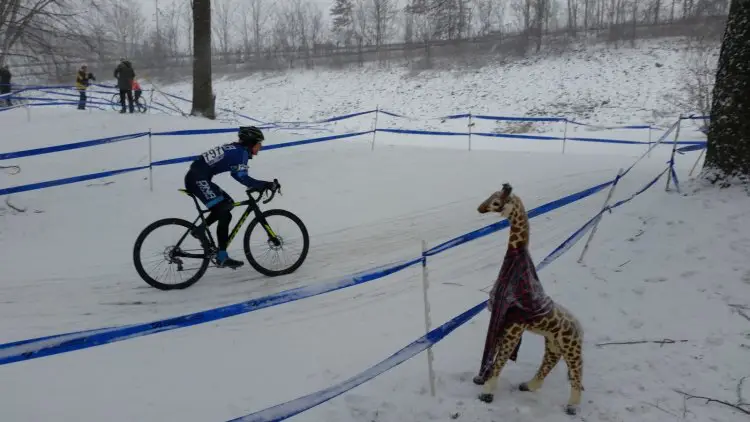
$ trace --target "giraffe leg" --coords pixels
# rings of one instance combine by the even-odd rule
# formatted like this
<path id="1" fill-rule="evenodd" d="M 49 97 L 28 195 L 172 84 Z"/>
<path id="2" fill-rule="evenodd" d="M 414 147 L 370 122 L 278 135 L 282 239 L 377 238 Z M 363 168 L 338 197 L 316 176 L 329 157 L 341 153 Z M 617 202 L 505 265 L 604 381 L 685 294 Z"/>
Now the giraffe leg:
<path id="1" fill-rule="evenodd" d="M 553 339 L 550 334 L 545 335 L 545 350 L 542 362 L 535 376 L 529 381 L 519 385 L 519 389 L 522 391 L 536 391 L 542 387 L 545 378 L 557 364 L 562 356 L 562 351 L 557 345 L 554 339 Z"/>
<path id="2" fill-rule="evenodd" d="M 571 386 L 571 391 L 568 403 L 566 407 L 566 412 L 570 415 L 575 415 L 580 404 L 583 387 L 582 383 L 583 369 L 582 343 L 580 337 L 567 337 L 562 339 L 563 353 L 564 358 L 568 367 L 568 375 Z"/>
<path id="3" fill-rule="evenodd" d="M 492 402 L 494 398 L 494 391 L 496 387 L 498 378 L 503 367 L 513 352 L 520 341 L 525 328 L 522 324 L 510 324 L 505 328 L 503 336 L 496 350 L 494 361 L 489 378 L 484 385 L 484 392 L 477 397 L 481 400 L 488 403 Z"/>

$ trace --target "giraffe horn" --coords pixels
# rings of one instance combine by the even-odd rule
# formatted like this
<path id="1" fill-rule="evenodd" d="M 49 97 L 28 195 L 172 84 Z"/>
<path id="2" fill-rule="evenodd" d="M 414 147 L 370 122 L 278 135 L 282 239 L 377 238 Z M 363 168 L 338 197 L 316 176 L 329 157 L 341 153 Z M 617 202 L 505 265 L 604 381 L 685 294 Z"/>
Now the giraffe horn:
<path id="1" fill-rule="evenodd" d="M 507 183 L 503 183 L 502 191 L 505 196 L 509 196 L 512 191 L 512 187 L 509 183 L 505 182 Z"/>

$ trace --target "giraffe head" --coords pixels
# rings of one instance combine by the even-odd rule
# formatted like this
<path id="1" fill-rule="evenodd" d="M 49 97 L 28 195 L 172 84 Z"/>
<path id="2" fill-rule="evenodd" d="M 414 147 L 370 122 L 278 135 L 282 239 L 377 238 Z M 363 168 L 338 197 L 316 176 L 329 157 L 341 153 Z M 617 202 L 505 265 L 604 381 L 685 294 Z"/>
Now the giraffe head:
<path id="1" fill-rule="evenodd" d="M 483 214 L 489 212 L 496 212 L 507 218 L 513 209 L 512 203 L 515 197 L 512 193 L 512 188 L 508 183 L 504 183 L 502 189 L 499 191 L 495 192 L 482 202 L 477 209 L 479 213 Z"/>

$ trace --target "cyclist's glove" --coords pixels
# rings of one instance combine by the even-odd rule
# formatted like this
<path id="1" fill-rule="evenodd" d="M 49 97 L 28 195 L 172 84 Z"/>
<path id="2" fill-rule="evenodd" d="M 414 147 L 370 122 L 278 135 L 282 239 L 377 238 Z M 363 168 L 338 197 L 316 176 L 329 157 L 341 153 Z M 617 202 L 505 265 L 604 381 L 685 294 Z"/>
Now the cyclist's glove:
<path id="1" fill-rule="evenodd" d="M 263 190 L 275 191 L 279 189 L 280 189 L 280 185 L 276 179 L 273 181 L 265 181 L 264 183 Z"/>

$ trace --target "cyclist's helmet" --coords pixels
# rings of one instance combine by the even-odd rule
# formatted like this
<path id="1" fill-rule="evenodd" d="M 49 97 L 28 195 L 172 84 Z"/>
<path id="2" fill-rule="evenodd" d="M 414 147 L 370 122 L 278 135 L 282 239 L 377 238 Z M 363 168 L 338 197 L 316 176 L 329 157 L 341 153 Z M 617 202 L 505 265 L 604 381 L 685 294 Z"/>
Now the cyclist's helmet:
<path id="1" fill-rule="evenodd" d="M 238 135 L 239 139 L 239 143 L 244 146 L 249 148 L 260 142 L 264 141 L 264 136 L 261 130 L 254 126 L 244 126 L 239 128 Z"/>

